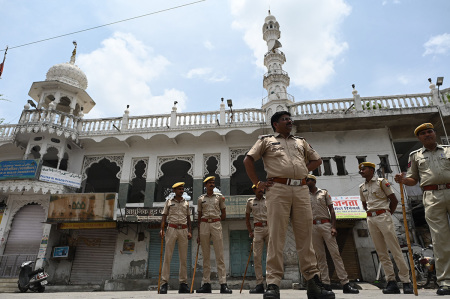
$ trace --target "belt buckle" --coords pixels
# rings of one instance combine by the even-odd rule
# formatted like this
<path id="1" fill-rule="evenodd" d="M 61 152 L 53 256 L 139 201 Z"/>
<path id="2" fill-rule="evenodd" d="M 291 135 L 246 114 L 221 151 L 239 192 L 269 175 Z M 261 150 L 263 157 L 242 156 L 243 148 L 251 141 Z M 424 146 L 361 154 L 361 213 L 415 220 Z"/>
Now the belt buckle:
<path id="1" fill-rule="evenodd" d="M 438 185 L 438 190 L 442 190 L 447 189 L 447 185 L 445 184 L 438 184 L 437 187 Z"/>
<path id="2" fill-rule="evenodd" d="M 302 184 L 302 180 L 294 179 L 289 179 L 288 183 L 290 184 L 288 185 L 295 186 L 301 186 Z"/>
<path id="3" fill-rule="evenodd" d="M 212 222 L 212 219 L 210 218 L 209 217 L 207 222 L 210 223 Z"/>
<path id="4" fill-rule="evenodd" d="M 321 224 L 321 220 L 315 220 L 315 224 Z"/>
<path id="5" fill-rule="evenodd" d="M 182 229 L 182 225 L 179 224 L 177 227 L 178 229 Z"/>
<path id="6" fill-rule="evenodd" d="M 375 212 L 371 212 L 371 216 L 373 217 L 377 216 L 377 213 Z"/>
<path id="7" fill-rule="evenodd" d="M 263 227 L 267 226 L 267 222 L 264 222 L 262 223 Z"/>

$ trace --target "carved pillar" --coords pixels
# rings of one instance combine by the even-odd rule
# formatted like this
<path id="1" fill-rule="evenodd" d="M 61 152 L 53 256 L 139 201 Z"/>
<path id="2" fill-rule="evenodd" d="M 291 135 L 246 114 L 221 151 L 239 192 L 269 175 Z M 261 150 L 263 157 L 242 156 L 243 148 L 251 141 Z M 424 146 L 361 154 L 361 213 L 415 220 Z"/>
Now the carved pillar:
<path id="1" fill-rule="evenodd" d="M 176 122 L 177 114 L 177 108 L 175 103 L 174 106 L 172 108 L 170 121 L 170 125 L 171 129 L 172 127 L 176 127 L 177 126 Z"/>
<path id="2" fill-rule="evenodd" d="M 359 95 L 357 90 L 353 87 L 353 91 L 352 92 L 354 100 L 354 105 L 357 111 L 362 111 L 363 109 L 362 110 L 362 105 L 360 95 Z"/>
<path id="3" fill-rule="evenodd" d="M 222 101 L 220 105 L 220 124 L 225 124 L 226 115 L 225 112 L 225 105 L 223 101 L 224 100 L 222 97 L 221 101 Z"/>

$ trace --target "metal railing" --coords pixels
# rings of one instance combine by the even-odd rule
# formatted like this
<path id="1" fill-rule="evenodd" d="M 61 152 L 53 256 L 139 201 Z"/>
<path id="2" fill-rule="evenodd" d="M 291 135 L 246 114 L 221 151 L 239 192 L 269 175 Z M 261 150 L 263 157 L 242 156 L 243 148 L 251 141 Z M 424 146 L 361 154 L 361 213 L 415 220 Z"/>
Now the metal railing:
<path id="1" fill-rule="evenodd" d="M 4 255 L 0 255 L 0 278 L 11 278 L 18 277 L 20 270 L 20 266 L 23 262 L 28 261 L 33 261 L 35 262 L 37 258 L 37 254 L 6 254 Z"/>

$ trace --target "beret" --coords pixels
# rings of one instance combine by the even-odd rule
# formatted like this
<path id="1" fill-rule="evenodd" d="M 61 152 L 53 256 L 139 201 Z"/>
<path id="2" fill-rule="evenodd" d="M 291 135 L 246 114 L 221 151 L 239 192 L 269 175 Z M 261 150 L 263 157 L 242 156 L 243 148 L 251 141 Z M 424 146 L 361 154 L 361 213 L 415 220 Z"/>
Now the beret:
<path id="1" fill-rule="evenodd" d="M 215 180 L 215 176 L 210 176 L 206 178 L 203 180 L 203 183 L 205 183 L 210 180 Z"/>
<path id="2" fill-rule="evenodd" d="M 315 175 L 309 174 L 307 175 L 307 179 L 312 179 L 316 181 L 317 181 L 316 177 L 314 176 Z"/>
<path id="3" fill-rule="evenodd" d="M 174 189 L 180 186 L 184 186 L 186 184 L 183 182 L 179 182 L 175 183 L 172 187 Z"/>
<path id="4" fill-rule="evenodd" d="M 414 133 L 417 137 L 418 135 L 418 133 L 423 130 L 430 129 L 434 129 L 434 126 L 430 123 L 424 123 L 420 125 L 414 130 Z"/>
<path id="5" fill-rule="evenodd" d="M 359 164 L 359 168 L 360 170 L 363 166 L 366 167 L 370 167 L 374 169 L 376 168 L 376 165 L 374 163 L 370 162 L 363 162 Z"/>

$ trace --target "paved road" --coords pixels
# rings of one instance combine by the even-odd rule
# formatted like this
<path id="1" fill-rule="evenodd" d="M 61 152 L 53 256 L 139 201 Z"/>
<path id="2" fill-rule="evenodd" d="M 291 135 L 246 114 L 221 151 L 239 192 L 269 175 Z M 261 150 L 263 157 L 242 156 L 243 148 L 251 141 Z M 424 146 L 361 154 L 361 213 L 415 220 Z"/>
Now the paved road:
<path id="1" fill-rule="evenodd" d="M 178 294 L 177 291 L 169 291 L 167 295 L 159 295 L 154 291 L 113 292 L 69 292 L 47 293 L 4 293 L 0 294 L 0 298 L 16 299 L 20 298 L 35 299 L 63 299 L 126 299 L 130 298 L 137 299 L 162 298 L 166 299 L 177 298 L 181 299 L 186 298 L 223 299 L 229 298 L 250 299 L 262 299 L 262 295 L 258 294 L 249 294 L 248 290 L 240 295 L 239 290 L 233 290 L 233 295 L 223 295 L 219 294 L 219 291 L 215 291 L 211 294 Z M 336 298 L 338 299 L 375 298 L 389 299 L 397 295 L 383 295 L 381 290 L 361 290 L 359 295 L 343 294 L 341 290 L 335 290 Z M 305 290 L 281 290 L 281 298 L 307 298 Z M 413 295 L 400 295 L 402 299 L 405 298 L 415 298 L 433 297 L 437 299 L 436 290 L 419 290 L 419 296 L 417 297 Z"/>

